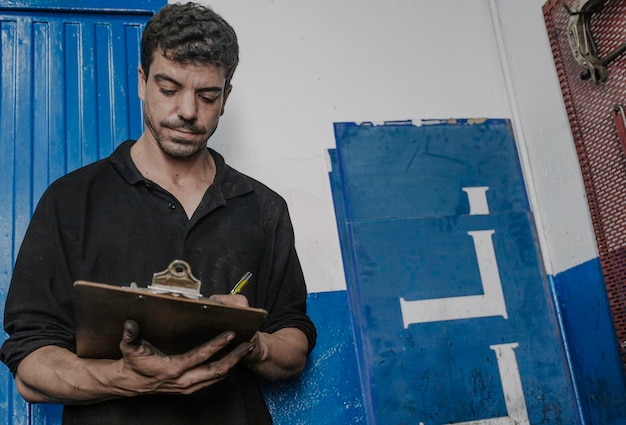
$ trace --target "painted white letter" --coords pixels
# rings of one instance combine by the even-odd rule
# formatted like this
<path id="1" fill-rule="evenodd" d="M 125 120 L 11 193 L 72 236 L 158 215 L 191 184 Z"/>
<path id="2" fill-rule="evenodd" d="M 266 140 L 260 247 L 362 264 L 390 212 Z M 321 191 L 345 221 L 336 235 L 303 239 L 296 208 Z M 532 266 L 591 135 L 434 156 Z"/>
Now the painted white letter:
<path id="1" fill-rule="evenodd" d="M 401 296 L 400 303 L 404 327 L 408 328 L 410 324 L 494 316 L 501 316 L 506 319 L 508 318 L 495 252 L 491 236 L 496 232 L 492 230 L 484 230 L 482 231 L 471 231 L 467 233 L 473 238 L 483 289 L 483 295 L 478 295 L 407 301 Z"/>
<path id="2" fill-rule="evenodd" d="M 459 423 L 456 425 L 530 425 L 519 370 L 514 349 L 519 345 L 516 343 L 493 345 L 489 347 L 495 351 L 503 390 L 505 403 L 507 410 L 507 416 Z"/>
<path id="3" fill-rule="evenodd" d="M 470 215 L 489 215 L 489 209 L 487 200 L 486 193 L 489 188 L 488 186 L 483 186 L 479 187 L 465 187 L 461 189 L 467 194 L 470 208 Z"/>

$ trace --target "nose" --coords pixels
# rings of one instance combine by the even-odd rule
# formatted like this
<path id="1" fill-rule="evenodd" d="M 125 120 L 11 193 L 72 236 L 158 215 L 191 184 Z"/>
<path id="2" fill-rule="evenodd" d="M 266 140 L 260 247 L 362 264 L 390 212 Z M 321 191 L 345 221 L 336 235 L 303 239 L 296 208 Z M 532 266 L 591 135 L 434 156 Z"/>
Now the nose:
<path id="1" fill-rule="evenodd" d="M 185 92 L 179 97 L 178 108 L 177 113 L 180 118 L 186 121 L 195 121 L 197 114 L 197 101 L 195 93 Z"/>

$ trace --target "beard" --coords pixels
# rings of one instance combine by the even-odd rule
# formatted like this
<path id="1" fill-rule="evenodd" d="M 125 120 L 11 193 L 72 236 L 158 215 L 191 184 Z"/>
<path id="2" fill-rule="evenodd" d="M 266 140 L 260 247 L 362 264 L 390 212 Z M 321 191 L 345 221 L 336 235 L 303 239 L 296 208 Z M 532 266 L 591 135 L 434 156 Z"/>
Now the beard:
<path id="1" fill-rule="evenodd" d="M 165 154 L 172 158 L 183 160 L 192 158 L 206 150 L 208 140 L 217 129 L 217 122 L 212 129 L 198 126 L 191 122 L 180 119 L 167 121 L 168 120 L 161 121 L 157 127 L 149 111 L 144 108 L 144 122 L 160 148 Z M 163 133 L 162 128 L 174 130 L 183 130 L 190 133 L 195 136 L 202 136 L 192 140 L 188 139 L 172 137 L 166 137 Z"/>

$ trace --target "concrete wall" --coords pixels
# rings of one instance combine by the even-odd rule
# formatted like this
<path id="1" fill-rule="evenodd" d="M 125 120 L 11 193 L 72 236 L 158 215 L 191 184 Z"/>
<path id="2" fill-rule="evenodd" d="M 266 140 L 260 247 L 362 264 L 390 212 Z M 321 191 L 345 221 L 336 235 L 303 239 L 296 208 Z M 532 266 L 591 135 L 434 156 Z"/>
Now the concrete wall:
<path id="1" fill-rule="evenodd" d="M 478 117 L 513 119 L 533 210 L 540 226 L 540 236 L 548 273 L 558 273 L 597 256 L 578 167 L 541 12 L 543 0 L 513 1 L 507 0 L 365 1 L 241 1 L 205 0 L 235 26 L 241 45 L 241 63 L 233 81 L 234 89 L 220 127 L 212 143 L 232 164 L 273 187 L 287 199 L 294 221 L 299 251 L 311 292 L 340 290 L 345 288 L 327 171 L 326 150 L 334 147 L 333 122 Z"/>

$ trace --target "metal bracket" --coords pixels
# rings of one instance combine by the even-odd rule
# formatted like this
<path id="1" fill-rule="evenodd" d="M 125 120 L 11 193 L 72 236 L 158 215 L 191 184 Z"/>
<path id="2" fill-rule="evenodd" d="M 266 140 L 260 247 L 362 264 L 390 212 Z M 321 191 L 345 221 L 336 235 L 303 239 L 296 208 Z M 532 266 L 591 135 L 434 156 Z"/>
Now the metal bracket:
<path id="1" fill-rule="evenodd" d="M 190 265 L 186 262 L 182 260 L 173 260 L 165 271 L 158 272 L 153 274 L 152 284 L 147 288 L 152 292 L 158 294 L 168 294 L 174 296 L 183 296 L 192 299 L 198 299 L 202 297 L 200 292 L 201 282 L 192 274 Z"/>
<path id="2" fill-rule="evenodd" d="M 569 23 L 567 29 L 568 40 L 575 60 L 585 69 L 581 74 L 581 79 L 585 80 L 590 78 L 597 83 L 603 83 L 607 81 L 608 77 L 607 65 L 626 51 L 626 42 L 612 52 L 601 59 L 591 28 L 591 20 L 594 15 L 601 12 L 607 0 L 574 0 L 572 9 L 565 4 L 564 6 L 570 16 Z"/>
<path id="3" fill-rule="evenodd" d="M 615 104 L 613 108 L 612 113 L 617 132 L 621 145 L 623 154 L 626 155 L 626 113 L 623 105 L 619 104 Z"/>

